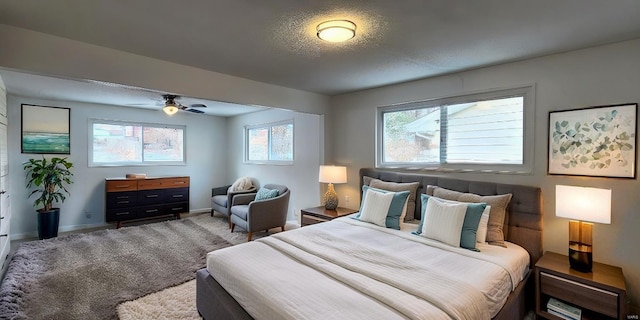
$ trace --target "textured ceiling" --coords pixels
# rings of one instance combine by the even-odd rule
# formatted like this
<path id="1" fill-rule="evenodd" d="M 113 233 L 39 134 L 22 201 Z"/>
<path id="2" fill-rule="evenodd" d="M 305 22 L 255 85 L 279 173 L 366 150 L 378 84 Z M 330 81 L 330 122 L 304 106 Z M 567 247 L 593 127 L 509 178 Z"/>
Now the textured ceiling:
<path id="1" fill-rule="evenodd" d="M 640 37 L 640 0 L 484 0 L 480 1 L 422 0 L 392 1 L 388 0 L 350 1 L 318 0 L 192 0 L 186 1 L 164 0 L 103 1 L 95 0 L 2 0 L 0 4 L 0 23 L 41 32 L 163 60 L 258 81 L 322 94 L 333 95 L 544 55 L 632 39 Z M 339 44 L 322 42 L 315 35 L 318 22 L 336 18 L 353 20 L 358 26 L 355 39 Z"/>

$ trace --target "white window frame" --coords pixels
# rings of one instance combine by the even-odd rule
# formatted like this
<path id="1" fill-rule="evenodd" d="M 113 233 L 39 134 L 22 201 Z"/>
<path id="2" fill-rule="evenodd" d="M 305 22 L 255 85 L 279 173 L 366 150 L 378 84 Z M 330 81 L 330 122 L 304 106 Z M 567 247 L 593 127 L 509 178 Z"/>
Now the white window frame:
<path id="1" fill-rule="evenodd" d="M 282 165 L 293 165 L 295 160 L 295 129 L 294 118 L 285 120 L 255 125 L 248 125 L 244 126 L 244 164 L 259 164 Z M 293 126 L 292 149 L 292 160 L 249 160 L 249 130 L 256 129 L 268 129 L 269 140 L 268 143 L 268 154 L 271 154 L 271 137 L 272 127 L 276 126 L 289 125 L 289 124 Z"/>
<path id="2" fill-rule="evenodd" d="M 187 159 L 187 129 L 186 125 L 173 125 L 153 123 L 126 121 L 95 119 L 89 119 L 88 130 L 88 167 L 112 167 L 135 166 L 169 166 L 186 165 Z M 183 130 L 183 161 L 144 161 L 144 155 L 142 155 L 142 162 L 115 162 L 111 163 L 103 162 L 95 163 L 93 155 L 93 128 L 94 124 L 104 124 L 130 126 L 152 127 L 157 128 L 174 128 Z M 143 153 L 145 148 L 140 148 Z M 142 133 L 144 136 L 144 128 Z"/>
<path id="3" fill-rule="evenodd" d="M 523 86 L 479 92 L 428 100 L 378 107 L 376 117 L 376 167 L 380 168 L 452 172 L 481 172 L 511 174 L 533 174 L 535 122 L 535 84 Z M 384 162 L 383 136 L 383 114 L 387 112 L 400 111 L 449 105 L 467 103 L 476 101 L 491 100 L 512 97 L 523 96 L 523 159 L 523 164 L 467 164 L 399 162 Z"/>

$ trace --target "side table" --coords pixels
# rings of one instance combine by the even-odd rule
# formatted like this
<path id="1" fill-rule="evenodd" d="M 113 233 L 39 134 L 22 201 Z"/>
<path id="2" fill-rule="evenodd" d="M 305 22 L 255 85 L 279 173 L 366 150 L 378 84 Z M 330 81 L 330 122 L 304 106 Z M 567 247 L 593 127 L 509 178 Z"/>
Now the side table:
<path id="1" fill-rule="evenodd" d="M 548 319 L 562 319 L 547 311 L 546 305 L 551 297 L 574 306 L 582 310 L 582 319 L 626 319 L 626 291 L 624 278 L 621 268 L 600 263 L 594 262 L 592 272 L 584 273 L 570 268 L 567 256 L 547 251 L 538 261 L 535 266 L 536 294 L 536 312 L 538 316 Z"/>
<path id="2" fill-rule="evenodd" d="M 305 226 L 318 223 L 329 221 L 339 217 L 345 216 L 357 212 L 358 210 L 339 207 L 334 210 L 329 210 L 322 206 L 317 207 L 301 209 L 301 226 Z"/>

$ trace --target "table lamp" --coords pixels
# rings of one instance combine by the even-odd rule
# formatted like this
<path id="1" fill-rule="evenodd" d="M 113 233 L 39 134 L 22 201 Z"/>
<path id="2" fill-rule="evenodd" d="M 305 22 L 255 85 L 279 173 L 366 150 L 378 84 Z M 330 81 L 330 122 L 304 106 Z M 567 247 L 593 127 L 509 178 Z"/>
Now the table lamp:
<path id="1" fill-rule="evenodd" d="M 592 232 L 593 222 L 607 224 L 611 224 L 611 189 L 604 189 L 572 186 L 556 185 L 556 216 L 559 217 L 572 219 L 569 223 L 569 260 L 571 268 L 583 272 L 591 272 L 593 262 L 592 255 Z"/>
<path id="2" fill-rule="evenodd" d="M 326 209 L 331 210 L 335 210 L 338 206 L 338 198 L 333 185 L 335 183 L 346 183 L 347 179 L 346 166 L 333 166 L 321 165 L 319 171 L 319 182 L 324 183 L 328 183 L 327 191 L 323 196 L 324 205 Z"/>

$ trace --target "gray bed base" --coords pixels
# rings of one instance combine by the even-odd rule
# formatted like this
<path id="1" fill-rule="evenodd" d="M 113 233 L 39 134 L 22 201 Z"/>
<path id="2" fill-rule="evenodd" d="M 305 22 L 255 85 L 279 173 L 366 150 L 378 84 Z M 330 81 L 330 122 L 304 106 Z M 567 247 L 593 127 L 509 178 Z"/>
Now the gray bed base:
<path id="1" fill-rule="evenodd" d="M 538 187 L 463 180 L 416 174 L 395 172 L 369 168 L 362 168 L 360 172 L 360 183 L 362 187 L 362 177 L 367 176 L 387 181 L 400 182 L 420 182 L 418 194 L 424 193 L 427 185 L 434 185 L 457 191 L 474 193 L 482 195 L 492 195 L 509 193 L 513 194 L 505 224 L 505 234 L 508 241 L 518 244 L 530 253 L 532 267 L 542 254 L 542 222 L 543 216 L 541 191 Z M 199 314 L 206 320 L 253 319 L 240 305 L 209 273 L 206 268 L 198 271 L 196 275 L 197 284 L 196 295 L 196 303 Z M 534 279 L 530 270 L 523 280 L 509 296 L 504 306 L 494 319 L 501 320 L 522 319 L 528 311 L 533 310 L 534 292 Z M 421 202 L 417 196 L 415 214 L 418 219 L 421 211 Z"/>

